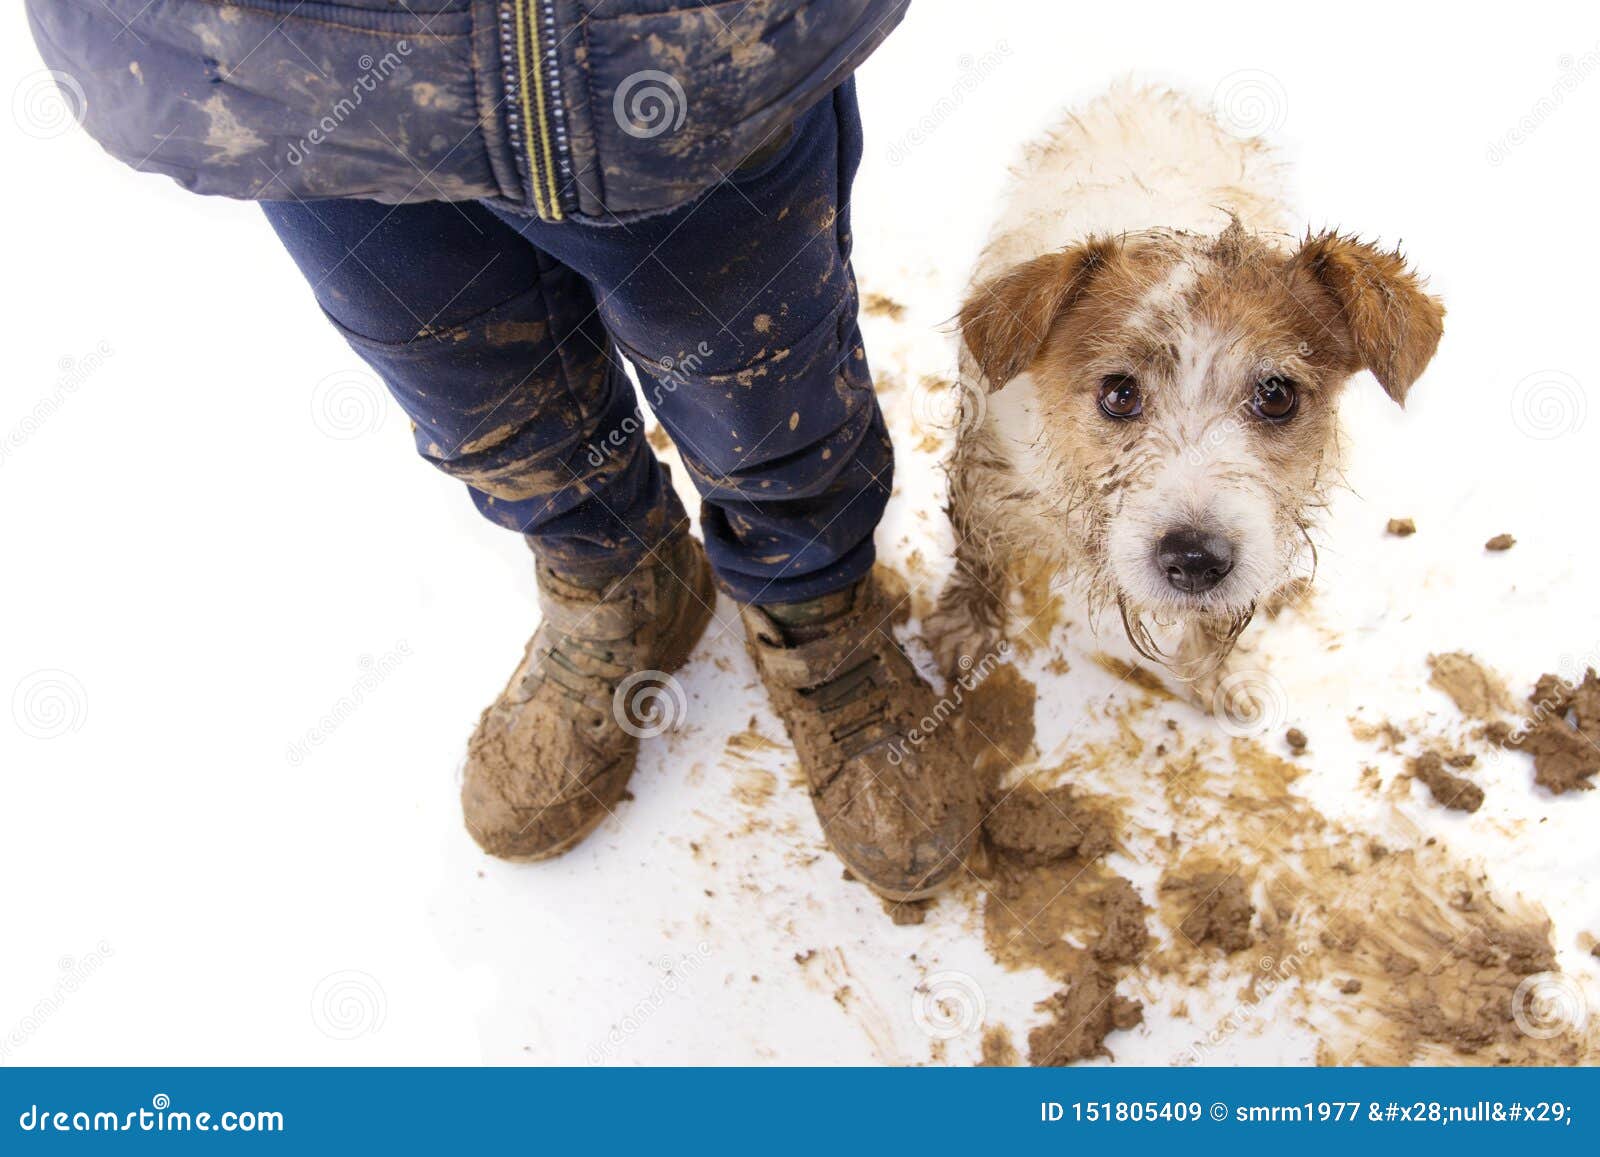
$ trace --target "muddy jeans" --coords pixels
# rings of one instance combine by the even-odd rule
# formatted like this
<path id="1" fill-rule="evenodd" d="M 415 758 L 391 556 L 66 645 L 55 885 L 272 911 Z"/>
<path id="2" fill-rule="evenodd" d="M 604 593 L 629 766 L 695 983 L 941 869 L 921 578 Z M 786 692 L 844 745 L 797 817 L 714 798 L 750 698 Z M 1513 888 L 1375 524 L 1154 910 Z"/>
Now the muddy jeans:
<path id="1" fill-rule="evenodd" d="M 839 590 L 865 575 L 874 560 L 872 536 L 891 490 L 892 456 L 857 325 L 857 293 L 850 265 L 849 192 L 862 147 L 853 86 L 848 82 L 797 120 L 787 143 L 671 214 L 605 227 L 524 218 L 475 202 L 386 205 L 355 199 L 268 203 L 266 213 L 336 327 L 383 379 L 413 422 L 418 449 L 427 460 L 466 483 L 478 508 L 495 523 L 523 532 L 543 560 L 576 577 L 626 572 L 683 519 L 682 509 L 648 443 L 621 356 L 633 362 L 645 398 L 674 442 L 702 498 L 702 526 L 710 560 L 723 587 L 740 602 L 791 602 Z"/>

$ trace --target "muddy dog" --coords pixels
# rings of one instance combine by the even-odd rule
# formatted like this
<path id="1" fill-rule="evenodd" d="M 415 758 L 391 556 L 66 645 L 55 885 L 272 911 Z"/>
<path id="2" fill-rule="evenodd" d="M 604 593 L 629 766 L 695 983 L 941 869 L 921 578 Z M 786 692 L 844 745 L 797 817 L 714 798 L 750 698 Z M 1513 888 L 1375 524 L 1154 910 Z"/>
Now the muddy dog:
<path id="1" fill-rule="evenodd" d="M 1400 255 L 1337 232 L 1291 236 L 1281 193 L 1281 167 L 1261 141 L 1232 135 L 1209 112 L 1171 91 L 1120 85 L 1028 149 L 960 312 L 962 420 L 948 474 L 957 566 L 925 627 L 947 673 L 990 653 L 1003 635 L 1008 594 L 1023 575 L 1039 568 L 1081 590 L 1092 608 L 1117 608 L 1133 646 L 1205 697 L 1216 687 L 1234 642 L 1255 611 L 1304 583 L 1314 564 L 1309 529 L 1337 473 L 1337 403 L 1347 380 L 1363 369 L 1399 404 L 1435 353 L 1445 312 Z"/>

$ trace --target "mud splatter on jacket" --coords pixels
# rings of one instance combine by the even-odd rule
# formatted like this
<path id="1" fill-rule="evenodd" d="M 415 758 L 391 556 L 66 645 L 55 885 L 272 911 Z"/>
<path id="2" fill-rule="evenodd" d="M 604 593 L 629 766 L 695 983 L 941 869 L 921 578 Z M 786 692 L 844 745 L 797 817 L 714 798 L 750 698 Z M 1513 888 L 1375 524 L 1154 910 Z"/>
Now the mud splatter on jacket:
<path id="1" fill-rule="evenodd" d="M 852 72 L 899 22 L 907 0 L 255 0 L 26 0 L 30 22 L 45 62 L 80 107 L 85 127 L 111 154 L 140 170 L 164 173 L 195 192 L 253 199 L 356 197 L 388 202 L 484 199 L 546 220 L 628 218 L 669 210 L 708 188 Z"/>

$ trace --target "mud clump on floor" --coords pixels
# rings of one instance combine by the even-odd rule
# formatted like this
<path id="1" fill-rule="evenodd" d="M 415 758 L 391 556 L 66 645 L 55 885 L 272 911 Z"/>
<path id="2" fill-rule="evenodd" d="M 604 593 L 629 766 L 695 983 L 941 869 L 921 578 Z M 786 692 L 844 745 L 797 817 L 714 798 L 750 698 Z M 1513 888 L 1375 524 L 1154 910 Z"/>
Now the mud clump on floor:
<path id="1" fill-rule="evenodd" d="M 1116 992 L 1115 981 L 1102 972 L 1087 970 L 1074 976 L 1069 986 L 1039 1004 L 1039 1009 L 1050 1015 L 1047 1023 L 1031 1030 L 1028 1035 L 1030 1064 L 1037 1067 L 1064 1066 L 1096 1056 L 1113 1056 L 1103 1042 L 1112 1031 L 1132 1029 L 1143 1021 L 1143 1010 L 1139 1003 Z"/>
<path id="2" fill-rule="evenodd" d="M 1528 700 L 1533 710 L 1520 727 L 1500 733 L 1507 747 L 1531 754 L 1535 763 L 1535 782 L 1556 794 L 1594 788 L 1593 778 L 1600 772 L 1600 681 L 1591 667 L 1576 686 L 1552 674 L 1543 675 Z"/>
<path id="3" fill-rule="evenodd" d="M 1390 518 L 1386 525 L 1386 534 L 1397 537 L 1408 537 L 1416 533 L 1416 526 L 1414 520 L 1410 518 Z"/>
<path id="4" fill-rule="evenodd" d="M 1162 876 L 1159 887 L 1168 908 L 1168 920 L 1185 939 L 1197 946 L 1211 944 L 1228 953 L 1248 948 L 1253 941 L 1251 928 L 1255 913 L 1248 882 L 1237 870 L 1207 866 L 1182 866 Z"/>
<path id="5" fill-rule="evenodd" d="M 1501 678 L 1464 651 L 1429 656 L 1430 683 L 1450 697 L 1462 714 L 1483 722 L 1491 722 L 1516 709 L 1513 699 Z"/>
<path id="6" fill-rule="evenodd" d="M 1113 848 L 1112 834 L 1105 817 L 1069 785 L 1044 790 L 1026 782 L 1004 795 L 983 824 L 993 850 L 1022 866 L 1036 866 L 1074 856 L 1093 860 Z"/>
<path id="7" fill-rule="evenodd" d="M 1434 800 L 1446 808 L 1470 813 L 1478 811 L 1484 801 L 1484 792 L 1481 787 L 1447 769 L 1444 758 L 1437 751 L 1428 751 L 1409 762 L 1412 774 L 1428 788 Z"/>
<path id="8" fill-rule="evenodd" d="M 1007 794 L 985 822 L 993 870 L 983 911 L 986 946 L 993 958 L 1009 969 L 1042 969 L 1060 988 L 1037 1006 L 1049 1019 L 1028 1033 L 1029 1064 L 1056 1066 L 1110 1053 L 1104 1040 L 1111 1032 L 1136 1026 L 1143 1016 L 1139 1003 L 1116 992 L 1119 979 L 1140 957 L 1149 942 L 1145 907 L 1130 882 L 1105 868 L 1100 857 L 1113 846 L 1112 833 L 1121 826 L 1110 806 L 1065 786 L 1045 790 L 1027 782 Z"/>
<path id="9" fill-rule="evenodd" d="M 1512 548 L 1516 542 L 1515 538 L 1509 533 L 1501 533 L 1492 537 L 1485 542 L 1485 550 L 1492 552 L 1503 552 Z"/>
<path id="10" fill-rule="evenodd" d="M 881 897 L 884 909 L 896 926 L 911 926 L 923 924 L 934 901 L 931 899 L 907 901 L 894 901 Z"/>

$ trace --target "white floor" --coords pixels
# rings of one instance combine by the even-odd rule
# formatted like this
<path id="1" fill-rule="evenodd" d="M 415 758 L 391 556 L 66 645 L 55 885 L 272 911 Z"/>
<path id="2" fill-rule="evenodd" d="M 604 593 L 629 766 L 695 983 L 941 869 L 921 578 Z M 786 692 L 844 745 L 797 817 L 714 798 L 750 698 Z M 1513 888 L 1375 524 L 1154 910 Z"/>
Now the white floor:
<path id="1" fill-rule="evenodd" d="M 964 908 L 948 900 L 920 927 L 895 927 L 826 854 L 782 750 L 761 756 L 778 788 L 723 754 L 729 737 L 748 728 L 779 738 L 733 629 L 715 632 L 686 671 L 687 726 L 647 750 L 620 818 L 558 863 L 518 868 L 484 859 L 461 829 L 454 795 L 464 740 L 536 622 L 529 561 L 519 540 L 476 518 L 459 487 L 414 461 L 404 420 L 328 326 L 252 206 L 191 198 L 162 180 L 124 172 L 79 134 L 39 140 L 22 113 L 0 122 L 11 369 L 0 383 L 0 693 L 12 706 L 0 719 L 0 1061 L 7 1063 L 922 1063 L 938 1055 L 913 1016 L 916 986 L 941 968 L 979 977 L 991 1018 L 1025 1032 L 1046 980 L 998 972 Z M 1451 717 L 1444 697 L 1422 685 L 1429 651 L 1471 649 L 1517 684 L 1600 657 L 1599 542 L 1590 506 L 1600 415 L 1586 413 L 1600 366 L 1595 350 L 1594 142 L 1600 118 L 1600 41 L 1587 5 L 1524 3 L 1514 21 L 1442 21 L 1402 5 L 1357 3 L 1302 18 L 1281 4 L 1095 6 L 924 0 L 859 77 L 869 142 L 854 207 L 861 282 L 908 305 L 904 319 L 864 322 L 901 452 L 897 495 L 879 541 L 892 562 L 919 548 L 937 571 L 945 537 L 918 379 L 950 370 L 950 318 L 1010 158 L 1057 110 L 1128 71 L 1186 86 L 1290 149 L 1305 221 L 1403 242 L 1451 308 L 1440 355 L 1402 415 L 1367 381 L 1349 395 L 1354 464 L 1329 528 L 1321 613 L 1344 645 L 1330 654 L 1309 630 L 1271 644 L 1297 722 L 1317 739 L 1305 790 L 1332 812 L 1359 759 L 1344 716 L 1381 697 L 1396 718 Z M 1485 772 L 1492 802 L 1473 818 L 1402 803 L 1425 830 L 1490 862 L 1494 880 L 1550 907 L 1564 964 L 1595 981 L 1575 937 L 1600 932 L 1598 796 L 1546 797 L 1519 758 Z M 1040 681 L 1042 739 L 1055 743 L 1108 686 L 1076 661 L 1071 677 Z M 1155 1019 L 1116 1040 L 1119 1060 L 1163 1064 L 1194 1028 Z M 1309 1044 L 1288 1032 L 1228 1041 L 1216 1060 L 1306 1060 Z M 1 38 L 5 83 L 21 92 L 39 66 L 14 8 Z M 1402 543 L 1381 534 L 1391 514 L 1415 517 L 1420 533 Z M 1480 544 L 1502 530 L 1519 539 L 1507 555 L 1485 556 Z M 972 1033 L 945 1046 L 952 1063 L 977 1056 Z M 1082 640 L 1055 640 L 1075 660 Z"/>

